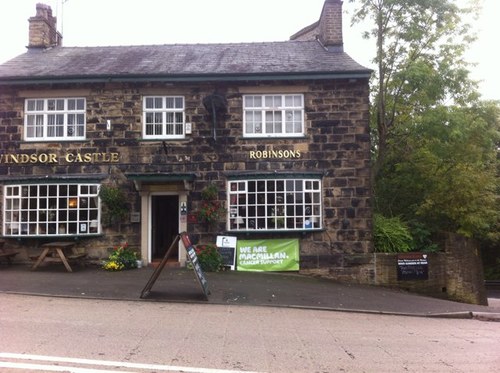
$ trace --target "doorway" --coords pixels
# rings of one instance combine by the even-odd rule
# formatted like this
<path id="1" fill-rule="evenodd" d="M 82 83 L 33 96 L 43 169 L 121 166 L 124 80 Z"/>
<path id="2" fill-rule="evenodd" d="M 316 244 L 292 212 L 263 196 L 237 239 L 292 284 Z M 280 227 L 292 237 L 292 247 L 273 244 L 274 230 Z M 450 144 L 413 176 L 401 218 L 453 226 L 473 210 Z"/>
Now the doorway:
<path id="1" fill-rule="evenodd" d="M 151 234 L 151 256 L 153 261 L 161 260 L 179 232 L 179 197 L 176 195 L 159 195 L 151 197 L 151 211 L 152 215 Z M 175 262 L 179 262 L 178 250 L 173 250 L 168 259 L 170 261 Z"/>

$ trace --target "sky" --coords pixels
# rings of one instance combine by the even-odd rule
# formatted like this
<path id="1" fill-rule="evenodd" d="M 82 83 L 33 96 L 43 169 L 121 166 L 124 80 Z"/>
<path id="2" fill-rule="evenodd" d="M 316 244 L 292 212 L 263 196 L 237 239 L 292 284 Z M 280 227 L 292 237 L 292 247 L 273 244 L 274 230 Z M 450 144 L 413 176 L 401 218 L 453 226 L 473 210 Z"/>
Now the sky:
<path id="1" fill-rule="evenodd" d="M 290 36 L 319 19 L 324 0 L 157 0 L 7 0 L 2 3 L 2 16 L 0 22 L 0 36 L 2 40 L 0 50 L 0 64 L 25 52 L 28 41 L 28 19 L 36 14 L 36 3 L 44 3 L 51 6 L 54 14 L 58 16 L 58 29 L 63 35 L 63 46 L 149 45 L 158 44 L 209 43 L 279 41 L 288 40 Z M 472 70 L 472 78 L 480 81 L 480 90 L 483 99 L 500 101 L 500 75 L 497 70 L 496 47 L 498 43 L 497 38 L 500 33 L 500 23 L 497 18 L 500 13 L 500 0 L 483 0 L 483 10 L 479 19 L 473 23 L 479 37 L 466 54 L 467 61 L 477 64 Z M 351 27 L 350 20 L 354 5 L 344 0 L 343 34 L 345 51 L 358 62 L 373 69 L 372 60 L 374 53 L 373 42 L 362 39 L 363 26 Z M 455 0 L 460 4 L 467 0 Z"/>

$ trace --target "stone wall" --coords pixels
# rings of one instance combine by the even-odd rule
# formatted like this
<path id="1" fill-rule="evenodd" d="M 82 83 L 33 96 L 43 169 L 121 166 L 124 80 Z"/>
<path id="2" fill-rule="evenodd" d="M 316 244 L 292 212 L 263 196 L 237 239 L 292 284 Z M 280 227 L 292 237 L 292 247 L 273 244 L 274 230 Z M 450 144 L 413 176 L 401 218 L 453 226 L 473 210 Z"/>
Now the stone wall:
<path id="1" fill-rule="evenodd" d="M 2 89 L 0 96 L 0 147 L 4 153 L 38 154 L 48 151 L 59 154 L 76 153 L 119 153 L 119 163 L 111 163 L 102 161 L 70 163 L 63 160 L 56 164 L 38 163 L 12 164 L 0 163 L 0 178 L 45 175 L 104 175 L 103 183 L 112 181 L 122 187 L 127 193 L 131 211 L 140 211 L 140 197 L 131 181 L 124 177 L 126 173 L 172 174 L 181 173 L 192 173 L 196 175 L 188 200 L 188 211 L 195 211 L 199 208 L 201 191 L 210 182 L 215 182 L 220 188 L 219 199 L 225 204 L 227 197 L 225 191 L 228 172 L 266 173 L 279 172 L 323 172 L 323 231 L 293 233 L 289 232 L 278 233 L 252 234 L 252 238 L 299 238 L 301 250 L 301 267 L 305 273 L 318 273 L 357 282 L 368 283 L 373 280 L 370 195 L 370 153 L 368 83 L 367 79 L 340 79 L 325 81 L 312 81 L 306 85 L 304 81 L 227 83 L 218 82 L 193 84 L 132 83 L 128 84 L 113 83 L 70 85 L 30 86 Z M 248 93 L 304 93 L 306 137 L 300 138 L 260 139 L 243 138 L 242 129 L 243 118 L 242 95 Z M 87 115 L 86 140 L 75 142 L 23 142 L 23 112 L 26 97 L 85 97 L 87 102 Z M 185 97 L 186 122 L 192 123 L 192 134 L 181 140 L 142 140 L 142 98 L 147 95 L 181 95 Z M 133 244 L 140 244 L 140 228 L 136 225 L 127 221 L 116 227 L 108 227 L 104 237 L 85 240 L 81 242 L 98 257 L 119 240 L 126 239 Z M 213 122 L 203 105 L 202 99 L 215 91 L 225 96 L 228 102 L 227 112 L 217 119 L 215 140 L 213 136 Z M 300 150 L 301 158 L 277 159 L 249 159 L 249 151 Z M 202 224 L 188 223 L 188 231 L 200 239 L 214 239 Z M 225 224 L 221 221 L 219 231 L 225 231 Z M 107 130 L 107 120 L 112 125 Z M 24 245 L 12 241 L 12 245 Z"/>
<path id="2" fill-rule="evenodd" d="M 428 280 L 398 280 L 397 270 L 398 266 L 398 254 L 374 253 L 375 271 L 375 284 L 380 285 L 394 287 L 435 297 L 474 304 L 487 305 L 487 298 L 484 283 L 483 269 L 477 242 L 455 234 L 448 233 L 441 236 L 441 244 L 443 248 L 443 252 L 428 254 Z"/>

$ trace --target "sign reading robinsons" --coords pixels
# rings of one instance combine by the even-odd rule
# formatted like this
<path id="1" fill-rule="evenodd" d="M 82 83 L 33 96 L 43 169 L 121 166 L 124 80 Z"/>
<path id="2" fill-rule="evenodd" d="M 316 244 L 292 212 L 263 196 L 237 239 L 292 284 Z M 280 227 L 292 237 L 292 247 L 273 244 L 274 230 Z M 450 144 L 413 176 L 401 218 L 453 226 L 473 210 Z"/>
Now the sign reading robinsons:
<path id="1" fill-rule="evenodd" d="M 237 270 L 242 271 L 299 271 L 299 241 L 296 239 L 269 239 L 267 240 L 239 240 L 237 244 Z"/>

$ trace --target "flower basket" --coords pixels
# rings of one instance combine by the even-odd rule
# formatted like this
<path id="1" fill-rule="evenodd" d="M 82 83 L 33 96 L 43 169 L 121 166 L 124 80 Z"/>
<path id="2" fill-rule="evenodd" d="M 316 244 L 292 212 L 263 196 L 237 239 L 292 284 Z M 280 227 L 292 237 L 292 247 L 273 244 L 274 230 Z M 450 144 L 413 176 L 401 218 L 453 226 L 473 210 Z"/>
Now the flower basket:
<path id="1" fill-rule="evenodd" d="M 198 211 L 197 216 L 199 221 L 206 223 L 209 228 L 215 227 L 222 217 L 226 211 L 222 203 L 218 199 L 218 192 L 217 188 L 215 184 L 211 184 L 205 187 L 201 193 L 202 200 L 200 209 Z"/>

